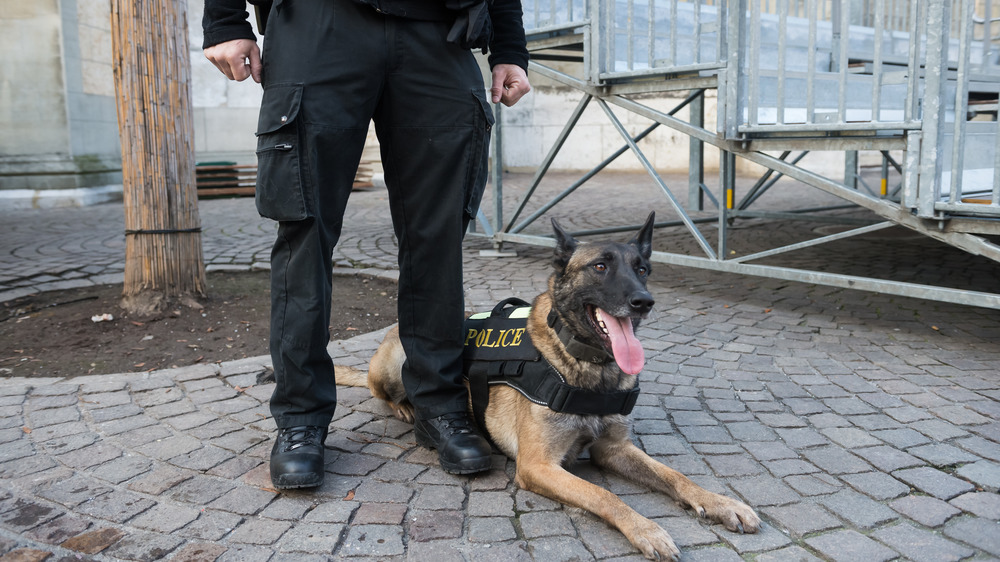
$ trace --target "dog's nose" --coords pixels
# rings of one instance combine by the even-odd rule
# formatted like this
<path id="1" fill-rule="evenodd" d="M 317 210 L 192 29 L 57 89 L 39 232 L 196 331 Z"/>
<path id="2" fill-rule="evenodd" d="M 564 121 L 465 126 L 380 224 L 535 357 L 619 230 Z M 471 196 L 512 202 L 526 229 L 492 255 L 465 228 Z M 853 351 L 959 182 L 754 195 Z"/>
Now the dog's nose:
<path id="1" fill-rule="evenodd" d="M 646 291 L 636 291 L 629 296 L 629 304 L 632 309 L 642 314 L 648 313 L 655 303 L 654 299 L 650 293 Z"/>

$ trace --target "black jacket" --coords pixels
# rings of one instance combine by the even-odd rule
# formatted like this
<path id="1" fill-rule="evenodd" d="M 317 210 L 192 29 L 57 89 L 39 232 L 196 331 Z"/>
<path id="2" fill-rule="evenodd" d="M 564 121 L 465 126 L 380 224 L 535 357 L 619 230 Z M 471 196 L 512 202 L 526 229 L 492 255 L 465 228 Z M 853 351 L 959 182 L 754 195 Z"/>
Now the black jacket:
<path id="1" fill-rule="evenodd" d="M 527 70 L 528 60 L 520 0 L 492 0 L 489 9 L 494 35 L 490 47 L 489 63 L 491 67 L 501 64 L 515 64 Z M 204 36 L 203 49 L 235 38 L 257 40 L 248 19 L 245 0 L 205 0 L 203 23 Z M 376 6 L 385 13 L 417 19 L 446 20 L 453 17 L 444 6 L 444 0 L 352 0 Z"/>

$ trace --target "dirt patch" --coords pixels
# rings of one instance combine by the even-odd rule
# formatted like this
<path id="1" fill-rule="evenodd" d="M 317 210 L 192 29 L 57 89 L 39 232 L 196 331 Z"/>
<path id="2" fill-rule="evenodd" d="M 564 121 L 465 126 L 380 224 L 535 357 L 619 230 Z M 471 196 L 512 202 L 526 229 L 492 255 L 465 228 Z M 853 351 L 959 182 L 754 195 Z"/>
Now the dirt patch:
<path id="1" fill-rule="evenodd" d="M 108 285 L 41 293 L 0 304 L 0 376 L 58 377 L 143 371 L 225 361 L 268 354 L 269 315 L 270 303 L 268 271 L 256 272 L 214 272 L 207 275 L 209 296 L 202 310 L 180 307 L 154 317 L 131 317 L 119 308 L 122 285 Z M 351 275 L 334 277 L 331 340 L 345 339 L 396 323 L 396 283 L 385 279 Z M 109 313 L 114 319 L 95 322 L 93 317 Z"/>

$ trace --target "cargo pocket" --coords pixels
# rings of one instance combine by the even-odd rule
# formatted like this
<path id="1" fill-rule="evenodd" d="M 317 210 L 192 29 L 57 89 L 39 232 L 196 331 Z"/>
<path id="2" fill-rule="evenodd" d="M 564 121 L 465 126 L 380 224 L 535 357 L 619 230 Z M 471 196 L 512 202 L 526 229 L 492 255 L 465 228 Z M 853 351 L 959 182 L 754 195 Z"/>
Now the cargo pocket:
<path id="1" fill-rule="evenodd" d="M 258 168 L 255 199 L 257 209 L 260 215 L 278 221 L 298 221 L 313 217 L 312 191 L 306 178 L 301 152 L 302 134 L 298 120 L 302 91 L 302 84 L 278 84 L 268 86 L 264 91 L 256 134 Z"/>
<path id="2" fill-rule="evenodd" d="M 464 212 L 470 220 L 475 218 L 482 200 L 489 170 L 489 148 L 491 131 L 495 123 L 495 119 L 492 108 L 486 98 L 485 92 L 480 89 L 476 89 L 471 92 L 476 100 L 474 129 L 470 145 L 469 166 L 465 185 L 464 202 Z"/>

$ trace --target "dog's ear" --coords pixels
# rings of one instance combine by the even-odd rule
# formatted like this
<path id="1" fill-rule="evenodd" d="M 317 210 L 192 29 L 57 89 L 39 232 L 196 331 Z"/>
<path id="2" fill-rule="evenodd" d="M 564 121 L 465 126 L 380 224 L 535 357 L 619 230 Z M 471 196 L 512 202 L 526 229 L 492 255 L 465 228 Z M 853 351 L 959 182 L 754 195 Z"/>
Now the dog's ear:
<path id="1" fill-rule="evenodd" d="M 577 247 L 578 241 L 569 234 L 563 230 L 556 219 L 552 218 L 551 220 L 556 239 L 555 258 L 555 264 L 559 270 L 564 270 Z"/>
<path id="2" fill-rule="evenodd" d="M 650 258 L 652 250 L 652 237 L 655 215 L 655 211 L 650 213 L 647 219 L 635 236 L 629 243 L 637 247 L 641 255 L 646 259 Z"/>

